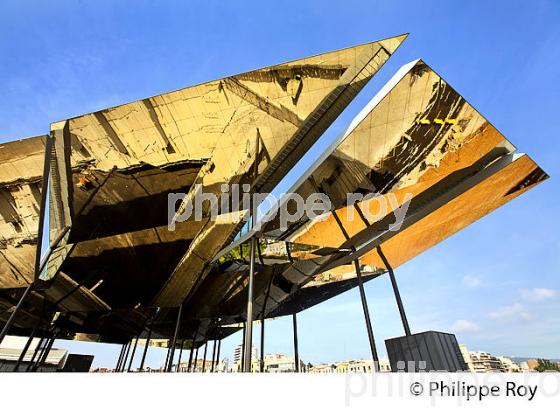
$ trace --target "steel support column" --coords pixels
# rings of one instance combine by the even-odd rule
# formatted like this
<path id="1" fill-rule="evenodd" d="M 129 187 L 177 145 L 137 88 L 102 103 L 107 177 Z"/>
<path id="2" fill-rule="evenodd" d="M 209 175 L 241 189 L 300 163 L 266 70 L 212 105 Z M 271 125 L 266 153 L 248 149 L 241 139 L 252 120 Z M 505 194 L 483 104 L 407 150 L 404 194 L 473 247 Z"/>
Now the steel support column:
<path id="1" fill-rule="evenodd" d="M 39 326 L 39 322 L 33 329 L 19 357 L 15 367 L 14 366 L 13 372 L 17 372 L 18 371 L 21 364 L 24 360 L 24 359 L 37 331 Z"/>
<path id="2" fill-rule="evenodd" d="M 364 314 L 370 347 L 374 364 L 374 369 L 377 370 L 379 362 L 378 354 L 376 348 L 375 343 L 367 301 L 363 284 L 361 269 L 359 264 L 359 260 L 355 259 L 354 262 L 357 277 L 359 288 L 362 306 Z"/>
<path id="3" fill-rule="evenodd" d="M 45 362 L 48 356 L 49 355 L 53 345 L 56 338 L 56 334 L 53 333 L 52 337 L 49 339 L 47 344 L 42 353 L 39 357 L 36 362 L 33 366 L 31 370 L 31 372 L 37 372 L 37 371 L 41 365 L 42 366 Z"/>
<path id="4" fill-rule="evenodd" d="M 198 359 L 199 348 L 197 348 L 196 351 L 195 355 L 193 368 L 193 372 L 196 372 L 197 367 L 197 363 Z"/>
<path id="5" fill-rule="evenodd" d="M 260 373 L 264 373 L 264 347 L 265 327 L 265 323 L 264 318 L 261 323 L 261 330 L 260 351 L 260 360 L 259 369 Z"/>
<path id="6" fill-rule="evenodd" d="M 146 342 L 143 353 L 140 366 L 140 372 L 142 372 L 143 371 L 146 357 L 150 341 L 152 332 L 151 328 L 149 328 L 147 337 Z"/>
<path id="7" fill-rule="evenodd" d="M 217 342 L 215 339 L 213 342 L 212 357 L 211 368 L 210 372 L 212 373 L 214 372 L 215 362 L 216 346 Z"/>
<path id="8" fill-rule="evenodd" d="M 221 346 L 221 338 L 218 342 L 218 346 L 217 350 L 216 361 L 217 365 L 216 366 L 216 371 L 219 371 L 218 365 L 219 365 L 220 354 Z"/>
<path id="9" fill-rule="evenodd" d="M 295 372 L 298 373 L 300 372 L 300 368 L 299 353 L 298 344 L 297 323 L 297 317 L 295 313 L 292 315 L 293 321 L 293 334 L 294 350 Z"/>
<path id="10" fill-rule="evenodd" d="M 378 354 L 376 349 L 369 311 L 362 278 L 362 274 L 359 262 L 359 258 L 353 260 L 359 287 L 360 296 L 365 319 L 369 342 L 372 355 L 374 369 L 378 370 L 379 361 Z M 336 212 L 331 212 L 335 220 L 346 240 L 350 240 L 350 237 Z M 369 222 L 365 219 L 358 206 L 354 205 L 365 224 L 369 227 Z M 353 247 L 351 247 L 354 253 L 357 250 Z"/>
<path id="11" fill-rule="evenodd" d="M 243 372 L 245 367 L 245 347 L 246 335 L 246 331 L 245 322 L 243 322 L 242 339 L 241 359 L 240 373 L 241 372 Z"/>
<path id="12" fill-rule="evenodd" d="M 243 372 L 251 372 L 252 338 L 253 316 L 253 297 L 254 277 L 255 263 L 256 239 L 253 235 L 251 238 L 251 242 L 249 276 L 247 302 L 247 311 L 246 326 L 244 350 L 244 365 Z M 254 225 L 255 215 L 253 215 L 253 227 Z"/>
<path id="13" fill-rule="evenodd" d="M 132 340 L 129 340 L 127 343 L 126 352 L 125 350 L 125 355 L 122 362 L 121 363 L 120 372 L 124 372 L 127 360 L 128 360 L 128 356 L 130 352 L 130 348 L 132 344 Z"/>
<path id="14" fill-rule="evenodd" d="M 399 311 L 404 330 L 406 336 L 410 336 L 411 332 L 402 301 L 393 270 L 387 259 L 382 251 L 381 246 L 377 246 L 377 252 L 382 260 L 389 274 L 393 290 L 395 296 Z"/>
<path id="15" fill-rule="evenodd" d="M 130 359 L 129 364 L 128 362 L 127 372 L 130 372 L 132 364 L 135 354 L 139 337 L 139 335 L 138 335 L 135 340 L 134 345 Z"/>
<path id="16" fill-rule="evenodd" d="M 30 371 L 37 356 L 39 352 L 42 348 L 42 346 L 45 342 L 45 338 L 46 337 L 42 336 L 39 341 L 34 351 L 34 353 L 25 371 L 28 372 Z"/>
<path id="17" fill-rule="evenodd" d="M 191 372 L 192 361 L 194 352 L 194 345 L 195 341 L 193 337 L 193 339 L 191 345 L 189 356 L 188 366 L 187 367 L 187 372 Z"/>
<path id="18" fill-rule="evenodd" d="M 117 363 L 115 367 L 115 372 L 118 372 L 119 369 L 125 352 L 126 346 L 126 344 L 123 344 L 121 347 L 120 353 L 118 358 Z"/>
<path id="19" fill-rule="evenodd" d="M 179 307 L 176 324 L 174 333 L 172 341 L 171 348 L 166 371 L 170 373 L 173 365 L 173 363 L 176 344 L 177 339 L 180 328 L 180 321 L 181 323 L 183 305 L 181 304 Z"/>
<path id="20" fill-rule="evenodd" d="M 264 363 L 265 331 L 265 324 L 266 308 L 268 300 L 270 293 L 272 283 L 274 278 L 274 273 L 270 279 L 265 296 L 261 316 L 261 328 L 260 351 L 260 372 L 263 373 L 264 371 Z"/>
<path id="21" fill-rule="evenodd" d="M 187 372 L 191 372 L 192 369 L 191 369 L 193 354 L 194 348 L 196 344 L 196 339 L 198 335 L 198 333 L 200 326 L 200 322 L 197 326 L 192 339 L 191 344 L 190 352 L 189 357 L 189 361 L 188 365 Z"/>
<path id="22" fill-rule="evenodd" d="M 166 356 L 165 361 L 163 367 L 163 372 L 167 372 L 168 365 L 170 353 L 171 351 L 171 343 L 169 339 L 168 340 L 168 344 Z"/>
<path id="23" fill-rule="evenodd" d="M 36 360 L 32 361 L 26 371 L 29 372 L 35 372 L 37 369 L 38 363 L 40 363 L 50 342 L 52 336 L 48 335 L 43 339 L 43 342 L 40 348 L 39 353 L 36 358 Z"/>
<path id="24" fill-rule="evenodd" d="M 183 352 L 184 348 L 184 339 L 181 339 L 181 347 L 178 359 L 178 363 L 176 367 L 176 372 L 179 372 L 180 365 Z"/>
<path id="25" fill-rule="evenodd" d="M 206 339 L 204 351 L 203 358 L 202 369 L 202 373 L 206 372 L 205 371 L 206 363 L 207 351 L 208 343 L 208 339 Z"/>

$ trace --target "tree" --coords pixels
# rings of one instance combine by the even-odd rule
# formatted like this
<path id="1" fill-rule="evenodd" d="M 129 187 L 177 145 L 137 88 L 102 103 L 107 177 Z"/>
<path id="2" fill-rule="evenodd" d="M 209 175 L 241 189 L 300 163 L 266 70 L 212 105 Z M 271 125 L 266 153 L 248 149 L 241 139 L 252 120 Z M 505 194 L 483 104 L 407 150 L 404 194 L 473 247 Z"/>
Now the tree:
<path id="1" fill-rule="evenodd" d="M 550 371 L 560 371 L 560 367 L 558 363 L 555 363 L 547 359 L 539 359 L 537 360 L 538 364 L 535 370 L 539 372 Z"/>

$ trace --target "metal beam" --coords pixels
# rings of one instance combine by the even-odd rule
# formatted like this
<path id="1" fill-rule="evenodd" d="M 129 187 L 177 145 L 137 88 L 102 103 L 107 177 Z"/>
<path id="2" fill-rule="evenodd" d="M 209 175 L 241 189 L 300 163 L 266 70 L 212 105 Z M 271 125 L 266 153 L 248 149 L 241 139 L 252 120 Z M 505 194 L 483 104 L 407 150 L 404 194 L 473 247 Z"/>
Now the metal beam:
<path id="1" fill-rule="evenodd" d="M 194 352 L 194 340 L 193 338 L 191 345 L 189 356 L 189 359 L 187 367 L 187 372 L 191 372 L 192 361 Z"/>
<path id="2" fill-rule="evenodd" d="M 242 342 L 241 357 L 241 361 L 240 365 L 241 365 L 239 370 L 242 372 L 244 371 L 245 363 L 245 350 L 246 330 L 246 326 L 245 322 L 243 322 L 242 335 Z"/>
<path id="3" fill-rule="evenodd" d="M 411 332 L 402 301 L 393 270 L 387 259 L 382 251 L 380 244 L 376 249 L 386 268 L 389 274 L 393 290 L 395 296 L 404 330 L 406 336 L 410 336 Z"/>
<path id="4" fill-rule="evenodd" d="M 298 345 L 297 322 L 297 317 L 295 313 L 292 315 L 293 323 L 293 332 L 294 350 L 295 372 L 297 373 L 301 372 L 300 371 L 299 352 Z"/>
<path id="5" fill-rule="evenodd" d="M 178 362 L 176 368 L 176 372 L 179 372 L 181 360 L 184 348 L 184 339 L 181 339 L 181 346 L 180 353 L 178 358 Z"/>
<path id="6" fill-rule="evenodd" d="M 139 371 L 142 372 L 144 368 L 145 361 L 149 345 L 151 338 L 152 331 L 151 326 L 148 331 L 148 333 L 145 346 L 143 353 L 141 362 Z"/>
<path id="7" fill-rule="evenodd" d="M 19 357 L 15 367 L 14 366 L 13 372 L 17 372 L 26 355 L 28 350 L 35 335 L 38 329 L 40 322 L 33 328 L 33 329 Z"/>
<path id="8" fill-rule="evenodd" d="M 219 363 L 220 356 L 221 344 L 221 338 L 218 342 L 218 344 L 216 360 L 217 365 L 216 366 L 216 370 L 219 371 L 218 367 Z"/>
<path id="9" fill-rule="evenodd" d="M 197 362 L 198 358 L 199 348 L 197 348 L 196 351 L 195 355 L 193 368 L 193 372 L 196 372 L 197 366 Z"/>
<path id="10" fill-rule="evenodd" d="M 131 340 L 127 343 L 127 347 L 126 349 L 124 358 L 121 364 L 120 372 L 124 372 L 125 366 L 128 359 L 129 351 L 130 353 L 130 348 L 132 344 L 132 340 Z"/>
<path id="11" fill-rule="evenodd" d="M 163 372 L 167 372 L 168 365 L 170 353 L 171 351 L 171 343 L 169 339 L 168 340 L 167 352 L 165 360 L 163 367 Z"/>
<path id="12" fill-rule="evenodd" d="M 252 338 L 253 312 L 253 293 L 254 281 L 255 259 L 256 238 L 253 236 L 251 239 L 251 249 L 249 273 L 249 277 L 247 301 L 247 308 L 246 329 L 245 334 L 244 355 L 243 372 L 251 372 Z M 256 217 L 253 214 L 253 219 Z"/>
<path id="13" fill-rule="evenodd" d="M 37 372 L 37 371 L 45 362 L 50 352 L 56 338 L 56 333 L 53 333 L 51 338 L 49 339 L 47 344 L 39 358 L 38 358 L 36 363 L 35 363 L 31 369 L 31 372 Z"/>
<path id="14" fill-rule="evenodd" d="M 42 336 L 39 341 L 34 351 L 34 353 L 25 371 L 28 372 L 30 371 L 36 358 L 38 353 L 42 348 L 41 346 L 42 346 L 45 341 L 45 338 L 46 337 Z"/>
<path id="15" fill-rule="evenodd" d="M 128 364 L 127 372 L 130 372 L 132 364 L 135 354 L 139 337 L 139 335 L 138 335 L 135 340 L 134 347 L 132 351 L 132 352 L 129 363 Z"/>
<path id="16" fill-rule="evenodd" d="M 261 352 L 260 363 L 260 372 L 263 373 L 264 371 L 264 358 L 265 324 L 266 308 L 268 300 L 270 293 L 272 283 L 275 275 L 273 273 L 270 278 L 264 300 L 263 305 L 261 316 L 261 333 L 260 348 Z"/>
<path id="17" fill-rule="evenodd" d="M 212 358 L 211 367 L 211 368 L 210 372 L 212 373 L 214 372 L 215 362 L 216 346 L 217 343 L 215 339 L 213 342 Z"/>
<path id="18" fill-rule="evenodd" d="M 204 351 L 203 358 L 202 369 L 202 373 L 206 372 L 205 371 L 206 363 L 207 350 L 208 344 L 208 340 L 206 339 Z"/>
<path id="19" fill-rule="evenodd" d="M 115 367 L 115 372 L 118 372 L 118 370 L 120 367 L 120 365 L 124 356 L 125 348 L 126 348 L 126 344 L 123 344 L 121 347 L 120 353 L 118 358 L 117 363 Z"/>
<path id="20" fill-rule="evenodd" d="M 375 343 L 367 301 L 363 284 L 362 274 L 358 258 L 353 260 L 355 268 L 363 311 L 366 324 L 366 328 L 372 356 L 374 369 L 377 369 L 379 361 L 378 354 L 376 348 Z M 334 210 L 332 214 L 335 220 L 346 240 L 351 239 L 340 219 Z M 352 249 L 355 253 L 355 249 L 353 246 Z"/>
<path id="21" fill-rule="evenodd" d="M 178 335 L 180 328 L 180 321 L 181 323 L 183 305 L 181 304 L 179 307 L 175 329 L 173 337 L 172 342 L 169 358 L 167 366 L 167 372 L 171 372 L 174 356 L 175 351 L 175 347 Z"/>
<path id="22" fill-rule="evenodd" d="M 191 372 L 191 368 L 193 356 L 194 349 L 196 342 L 196 338 L 198 334 L 198 329 L 199 331 L 200 324 L 199 324 L 196 329 L 191 342 L 191 346 L 190 350 L 189 359 L 187 370 L 187 372 Z"/>
<path id="23" fill-rule="evenodd" d="M 378 369 L 377 368 L 379 361 L 378 354 L 376 349 L 369 311 L 362 278 L 361 269 L 359 264 L 359 260 L 355 259 L 354 262 L 358 282 L 361 301 L 365 319 L 369 342 L 373 360 L 374 369 Z"/>
<path id="24" fill-rule="evenodd" d="M 47 137 L 46 141 L 43 174 L 41 196 L 40 212 L 38 224 L 38 233 L 35 262 L 34 282 L 37 280 L 40 274 L 41 257 L 43 234 L 45 219 L 45 214 L 48 197 L 48 191 L 49 183 L 48 185 L 50 170 L 50 164 L 53 148 L 53 140 L 49 137 Z"/>

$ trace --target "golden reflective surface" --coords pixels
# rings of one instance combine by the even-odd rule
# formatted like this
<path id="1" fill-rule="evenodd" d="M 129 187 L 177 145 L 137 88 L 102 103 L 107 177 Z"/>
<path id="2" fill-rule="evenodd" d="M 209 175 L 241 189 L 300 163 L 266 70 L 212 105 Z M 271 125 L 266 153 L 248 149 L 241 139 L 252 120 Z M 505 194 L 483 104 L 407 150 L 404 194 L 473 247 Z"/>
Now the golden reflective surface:
<path id="1" fill-rule="evenodd" d="M 60 324 L 69 334 L 102 335 L 98 340 L 113 341 L 140 329 L 149 318 L 160 335 L 171 335 L 179 303 L 184 307 L 181 337 L 220 338 L 237 330 L 230 325 L 243 321 L 246 313 L 249 243 L 242 238 L 226 251 L 245 223 L 228 215 L 178 222 L 174 231 L 168 229 L 167 197 L 180 191 L 191 201 L 198 183 L 206 193 L 220 193 L 221 184 L 249 184 L 253 192 L 268 192 L 300 158 L 403 41 L 405 35 L 216 80 L 52 124 L 51 137 L 54 143 L 50 181 L 50 240 L 56 246 L 41 277 L 45 293 L 33 292 L 20 326 L 27 327 L 37 317 L 43 294 L 53 310 L 64 312 Z M 350 125 L 342 135 L 291 189 L 305 198 L 316 192 L 329 196 L 334 209 L 319 219 L 302 218 L 281 231 L 278 217 L 264 224 L 257 240 L 254 310 L 256 319 L 275 317 L 306 309 L 357 285 L 354 259 L 367 281 L 386 271 L 375 249 L 380 245 L 394 269 L 543 181 L 547 176 L 528 156 L 514 153 L 515 147 L 456 91 L 421 60 L 405 65 Z M 9 291 L 26 286 L 33 279 L 45 137 L 0 145 L 0 288 Z M 349 204 L 347 194 L 371 195 Z M 6 312 L 12 304 L 0 297 Z"/>

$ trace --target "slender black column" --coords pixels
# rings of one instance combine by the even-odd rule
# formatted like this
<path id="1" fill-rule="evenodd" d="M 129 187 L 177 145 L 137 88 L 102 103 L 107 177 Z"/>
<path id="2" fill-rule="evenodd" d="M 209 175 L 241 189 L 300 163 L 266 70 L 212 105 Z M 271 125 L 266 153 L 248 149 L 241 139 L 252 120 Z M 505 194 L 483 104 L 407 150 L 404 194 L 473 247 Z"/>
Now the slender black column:
<path id="1" fill-rule="evenodd" d="M 358 260 L 354 260 L 355 268 L 358 281 L 359 288 L 361 300 L 362 305 L 364 314 L 370 347 L 374 364 L 374 368 L 377 369 L 379 361 L 374 338 L 368 306 L 364 288 L 363 283 L 360 265 Z"/>
<path id="2" fill-rule="evenodd" d="M 370 347 L 374 364 L 374 368 L 377 369 L 379 361 L 374 339 L 370 316 L 363 284 L 362 275 L 359 261 L 357 258 L 354 262 L 356 274 L 358 282 L 362 306 L 363 308 L 366 325 Z M 331 213 L 345 238 L 349 241 L 350 237 L 336 212 Z M 369 227 L 369 222 L 365 218 L 358 206 L 354 205 L 355 208 L 365 224 Z M 351 250 L 355 251 L 356 250 L 353 246 Z"/>
<path id="3" fill-rule="evenodd" d="M 295 313 L 292 315 L 293 319 L 293 329 L 294 349 L 295 371 L 297 373 L 301 372 L 300 371 L 299 353 L 298 346 L 297 322 L 297 318 Z"/>
<path id="4" fill-rule="evenodd" d="M 126 346 L 126 344 L 123 344 L 121 347 L 120 353 L 118 358 L 117 363 L 115 367 L 115 372 L 118 372 L 123 358 Z"/>
<path id="5" fill-rule="evenodd" d="M 45 348 L 42 355 L 40 357 L 35 364 L 32 369 L 32 372 L 36 372 L 45 362 L 51 350 L 56 338 L 56 334 L 53 334 Z"/>
<path id="6" fill-rule="evenodd" d="M 252 339 L 253 317 L 253 294 L 254 284 L 256 247 L 258 247 L 258 242 L 254 233 L 250 240 L 250 247 L 249 274 L 247 290 L 246 329 L 245 342 L 243 347 L 244 351 L 243 372 L 251 372 L 252 357 Z M 260 134 L 257 132 L 255 148 L 254 175 L 254 182 L 258 176 L 258 158 L 260 150 Z M 258 204 L 251 200 L 251 228 L 253 231 L 256 227 L 257 221 L 257 208 Z"/>
<path id="7" fill-rule="evenodd" d="M 220 372 L 219 371 L 219 364 L 220 356 L 221 342 L 221 338 L 218 342 L 217 354 L 216 359 L 216 371 Z"/>
<path id="8" fill-rule="evenodd" d="M 382 251 L 381 246 L 377 246 L 377 251 L 385 266 L 389 274 L 394 294 L 396 299 L 404 330 L 406 336 L 410 336 L 411 332 L 402 301 L 393 270 L 387 259 Z"/>
<path id="9" fill-rule="evenodd" d="M 197 363 L 198 359 L 199 348 L 197 348 L 196 351 L 195 355 L 193 368 L 193 372 L 196 372 L 197 367 Z"/>
<path id="10" fill-rule="evenodd" d="M 205 371 L 206 364 L 207 350 L 208 344 L 208 340 L 206 339 L 204 351 L 203 360 L 202 369 L 202 373 L 206 372 Z"/>
<path id="11" fill-rule="evenodd" d="M 255 261 L 256 238 L 253 236 L 251 239 L 251 253 L 250 258 L 248 290 L 247 311 L 244 346 L 244 361 L 243 372 L 251 372 L 252 350 L 252 336 L 253 314 L 253 296 Z"/>
<path id="12" fill-rule="evenodd" d="M 179 372 L 180 370 L 180 368 L 181 360 L 184 348 L 184 339 L 181 339 L 181 347 L 178 359 L 178 362 L 176 368 L 176 372 Z"/>
<path id="13" fill-rule="evenodd" d="M 30 366 L 27 371 L 31 372 L 35 372 L 45 353 L 49 344 L 51 339 L 51 335 L 47 335 L 44 340 L 38 355 L 35 361 L 31 363 L 30 362 Z"/>
<path id="14" fill-rule="evenodd" d="M 128 366 L 127 371 L 130 372 L 133 361 L 135 354 L 139 337 L 139 335 L 138 335 L 135 340 L 134 345 Z"/>
<path id="15" fill-rule="evenodd" d="M 191 365 L 192 365 L 193 352 L 196 344 L 196 339 L 198 335 L 198 333 L 200 326 L 200 322 L 197 326 L 192 339 L 191 344 L 190 352 L 189 357 L 189 361 L 187 371 L 190 372 L 192 371 Z"/>
<path id="16" fill-rule="evenodd" d="M 144 368 L 145 361 L 149 345 L 151 338 L 152 331 L 150 327 L 148 333 L 145 346 L 144 349 L 140 366 L 140 372 L 142 372 Z"/>
<path id="17" fill-rule="evenodd" d="M 264 371 L 264 347 L 265 327 L 265 320 L 263 319 L 261 323 L 261 331 L 260 350 L 260 372 L 263 373 Z"/>
<path id="18" fill-rule="evenodd" d="M 211 368 L 210 372 L 213 373 L 214 371 L 215 365 L 215 361 L 216 347 L 217 341 L 215 340 L 214 339 L 213 344 L 212 355 Z"/>
<path id="19" fill-rule="evenodd" d="M 17 372 L 26 355 L 28 350 L 35 335 L 37 330 L 38 330 L 39 322 L 33 329 L 19 357 L 15 367 L 14 366 L 13 372 Z"/>
<path id="20" fill-rule="evenodd" d="M 264 371 L 264 361 L 265 339 L 265 326 L 266 308 L 271 288 L 274 277 L 274 273 L 270 278 L 264 300 L 263 305 L 261 316 L 261 329 L 260 352 L 260 372 L 263 373 Z M 286 243 L 286 248 L 288 251 L 288 246 Z"/>
<path id="21" fill-rule="evenodd" d="M 120 372 L 124 372 L 126 364 L 130 350 L 130 348 L 132 344 L 132 340 L 130 340 L 127 344 L 127 349 L 126 347 L 125 355 L 122 362 L 121 363 Z"/>
<path id="22" fill-rule="evenodd" d="M 189 359 L 187 368 L 187 372 L 191 372 L 192 361 L 194 352 L 194 344 L 195 342 L 193 337 L 191 344 L 190 352 L 189 355 Z"/>
<path id="23" fill-rule="evenodd" d="M 34 353 L 25 371 L 28 372 L 30 371 L 34 363 L 38 353 L 40 352 L 45 341 L 45 337 L 43 336 L 42 336 L 39 341 L 34 351 Z"/>
<path id="24" fill-rule="evenodd" d="M 175 329 L 173 337 L 172 342 L 167 368 L 167 372 L 171 372 L 171 368 L 172 370 L 174 356 L 176 344 L 177 339 L 180 328 L 180 324 L 182 315 L 182 310 L 183 306 L 182 303 L 179 307 Z"/>
<path id="25" fill-rule="evenodd" d="M 241 356 L 241 362 L 240 371 L 243 372 L 245 368 L 245 348 L 246 336 L 246 332 L 245 323 L 243 323 L 242 343 Z"/>
<path id="26" fill-rule="evenodd" d="M 168 344 L 166 358 L 163 367 L 163 372 L 167 372 L 168 365 L 170 353 L 171 351 L 171 342 L 168 338 Z"/>

